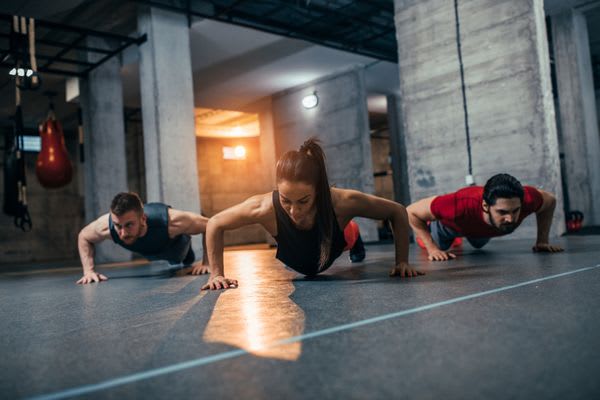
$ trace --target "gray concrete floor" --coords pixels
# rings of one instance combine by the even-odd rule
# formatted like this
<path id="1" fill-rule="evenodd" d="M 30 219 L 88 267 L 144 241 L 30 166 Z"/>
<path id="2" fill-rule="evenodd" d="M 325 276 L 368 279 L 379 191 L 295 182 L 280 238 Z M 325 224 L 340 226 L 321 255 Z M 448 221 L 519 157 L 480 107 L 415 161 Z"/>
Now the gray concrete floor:
<path id="1" fill-rule="evenodd" d="M 227 274 L 240 280 L 240 288 L 223 292 L 199 292 L 207 277 L 176 276 L 162 263 L 101 269 L 110 279 L 106 283 L 81 286 L 74 283 L 80 276 L 79 268 L 46 269 L 14 268 L 0 271 L 0 398 L 24 397 L 113 399 L 206 398 L 293 399 L 386 398 L 479 399 L 600 398 L 600 236 L 559 238 L 567 251 L 560 254 L 531 254 L 531 241 L 493 241 L 481 252 L 464 245 L 458 260 L 446 263 L 429 263 L 418 248 L 411 248 L 412 261 L 428 274 L 405 281 L 386 277 L 393 260 L 392 246 L 369 246 L 365 263 L 350 265 L 346 254 L 322 276 L 309 281 L 285 269 L 274 258 L 274 250 L 232 251 L 226 253 Z"/>

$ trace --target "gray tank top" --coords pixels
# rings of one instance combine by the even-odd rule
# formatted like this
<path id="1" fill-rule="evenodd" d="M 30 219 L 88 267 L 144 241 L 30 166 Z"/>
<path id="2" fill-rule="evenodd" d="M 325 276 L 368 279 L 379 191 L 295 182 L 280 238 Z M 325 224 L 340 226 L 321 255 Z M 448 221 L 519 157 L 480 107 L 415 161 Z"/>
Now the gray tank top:
<path id="1" fill-rule="evenodd" d="M 166 260 L 173 264 L 182 262 L 190 250 L 191 238 L 189 235 L 180 235 L 173 238 L 169 238 L 168 231 L 168 210 L 170 206 L 160 203 L 149 203 L 144 205 L 144 212 L 147 217 L 147 221 L 148 229 L 146 235 L 137 239 L 134 243 L 130 245 L 126 244 L 120 239 L 109 214 L 109 227 L 112 238 L 115 243 L 128 250 L 138 253 L 151 260 Z"/>

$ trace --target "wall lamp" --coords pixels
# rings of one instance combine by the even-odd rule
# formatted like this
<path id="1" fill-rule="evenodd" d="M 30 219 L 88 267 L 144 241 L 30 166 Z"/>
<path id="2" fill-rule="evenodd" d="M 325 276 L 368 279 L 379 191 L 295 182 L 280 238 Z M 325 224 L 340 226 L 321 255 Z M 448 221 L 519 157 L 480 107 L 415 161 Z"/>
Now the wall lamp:
<path id="1" fill-rule="evenodd" d="M 318 98 L 316 91 L 306 96 L 302 99 L 302 104 L 305 109 L 310 109 L 315 108 L 318 104 L 319 99 Z"/>
<path id="2" fill-rule="evenodd" d="M 231 147 L 225 146 L 222 148 L 223 154 L 223 159 L 228 160 L 245 160 L 246 158 L 246 150 L 244 146 L 239 145 L 235 147 Z"/>

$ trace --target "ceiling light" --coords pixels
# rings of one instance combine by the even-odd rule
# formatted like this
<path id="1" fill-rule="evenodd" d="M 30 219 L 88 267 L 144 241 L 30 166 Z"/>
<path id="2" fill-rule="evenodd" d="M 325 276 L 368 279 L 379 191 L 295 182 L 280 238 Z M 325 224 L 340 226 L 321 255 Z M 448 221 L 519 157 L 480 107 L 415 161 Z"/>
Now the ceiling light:
<path id="1" fill-rule="evenodd" d="M 25 76 L 29 77 L 33 75 L 34 71 L 31 69 L 17 68 L 13 68 L 9 71 L 9 75 L 14 76 L 24 77 Z"/>
<path id="2" fill-rule="evenodd" d="M 310 109 L 315 108 L 318 104 L 318 97 L 315 91 L 311 94 L 306 96 L 302 99 L 302 104 L 305 109 Z"/>

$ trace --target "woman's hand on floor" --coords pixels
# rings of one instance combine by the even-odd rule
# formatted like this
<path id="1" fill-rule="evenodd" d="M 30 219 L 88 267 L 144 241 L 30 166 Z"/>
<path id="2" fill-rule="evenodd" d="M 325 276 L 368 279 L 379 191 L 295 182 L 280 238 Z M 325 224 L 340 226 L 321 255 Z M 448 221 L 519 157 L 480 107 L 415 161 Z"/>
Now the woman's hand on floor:
<path id="1" fill-rule="evenodd" d="M 217 276 L 213 277 L 211 276 L 206 284 L 202 286 L 201 290 L 215 290 L 232 288 L 236 288 L 238 285 L 238 281 L 234 279 L 229 279 L 222 276 Z"/>
<path id="2" fill-rule="evenodd" d="M 392 277 L 395 276 L 400 276 L 401 278 L 408 277 L 415 277 L 419 275 L 425 275 L 425 273 L 417 270 L 413 268 L 407 263 L 400 263 L 394 267 L 391 271 L 389 275 Z"/>

